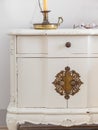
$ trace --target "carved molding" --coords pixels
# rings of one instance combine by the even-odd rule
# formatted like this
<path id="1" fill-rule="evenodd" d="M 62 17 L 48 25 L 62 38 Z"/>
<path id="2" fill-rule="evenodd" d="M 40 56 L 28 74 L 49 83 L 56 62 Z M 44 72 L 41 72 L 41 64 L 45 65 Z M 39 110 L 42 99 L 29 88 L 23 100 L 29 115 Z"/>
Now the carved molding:
<path id="1" fill-rule="evenodd" d="M 15 51 L 15 46 L 16 40 L 16 36 L 11 36 L 10 39 L 10 51 L 9 49 L 10 55 L 14 55 Z"/>
<path id="2" fill-rule="evenodd" d="M 61 71 L 55 76 L 56 78 L 53 83 L 55 87 L 55 89 L 60 95 L 64 95 L 65 99 L 67 99 L 67 101 L 70 97 L 70 95 L 74 95 L 79 92 L 81 84 L 82 84 L 84 83 L 80 80 L 80 76 L 79 73 L 78 73 L 74 70 L 70 70 L 70 66 L 69 68 L 68 66 L 64 68 L 66 69 Z"/>

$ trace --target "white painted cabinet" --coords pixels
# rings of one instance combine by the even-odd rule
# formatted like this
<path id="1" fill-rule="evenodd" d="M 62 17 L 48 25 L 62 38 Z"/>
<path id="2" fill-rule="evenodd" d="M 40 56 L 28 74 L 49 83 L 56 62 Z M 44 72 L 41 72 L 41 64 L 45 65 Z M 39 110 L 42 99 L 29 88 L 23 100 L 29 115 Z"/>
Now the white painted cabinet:
<path id="1" fill-rule="evenodd" d="M 13 130 L 16 129 L 17 123 L 22 123 L 26 121 L 31 122 L 37 124 L 52 124 L 68 126 L 72 125 L 87 124 L 98 124 L 98 87 L 97 83 L 98 79 L 98 30 L 79 30 L 75 29 L 47 30 L 36 30 L 26 29 L 24 30 L 16 30 L 10 33 L 11 37 L 10 46 L 10 59 L 11 89 L 10 87 L 11 98 L 7 114 L 7 123 L 9 130 Z M 67 100 L 64 96 L 68 98 Z"/>

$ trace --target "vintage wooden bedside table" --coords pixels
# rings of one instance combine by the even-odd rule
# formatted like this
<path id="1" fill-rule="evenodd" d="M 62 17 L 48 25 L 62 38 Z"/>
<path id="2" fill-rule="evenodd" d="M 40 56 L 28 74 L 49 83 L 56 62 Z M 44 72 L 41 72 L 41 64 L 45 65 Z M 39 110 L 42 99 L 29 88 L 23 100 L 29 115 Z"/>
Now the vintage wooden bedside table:
<path id="1" fill-rule="evenodd" d="M 98 124 L 98 29 L 67 29 L 47 30 L 19 29 L 13 30 L 10 34 L 10 75 L 11 73 L 10 80 L 10 86 L 11 84 L 10 92 L 11 96 L 7 114 L 7 125 L 9 130 L 16 130 L 19 125 L 20 130 L 26 122 L 38 125 L 45 126 L 50 130 L 49 125 L 50 124 L 58 127 L 53 127 L 53 129 L 59 129 L 60 125 L 63 130 L 64 128 L 63 126 L 69 127 L 71 126 L 88 125 L 94 126 Z"/>

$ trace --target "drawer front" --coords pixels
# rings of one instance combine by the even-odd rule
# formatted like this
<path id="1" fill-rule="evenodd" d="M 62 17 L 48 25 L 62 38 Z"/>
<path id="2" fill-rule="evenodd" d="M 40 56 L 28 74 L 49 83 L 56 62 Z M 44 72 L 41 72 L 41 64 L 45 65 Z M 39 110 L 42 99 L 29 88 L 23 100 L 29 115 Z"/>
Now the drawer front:
<path id="1" fill-rule="evenodd" d="M 17 48 L 16 53 L 21 53 L 23 54 L 28 53 L 30 54 L 35 53 L 33 54 L 37 53 L 35 54 L 40 53 L 42 54 L 43 53 L 47 53 L 47 49 L 46 40 L 44 36 L 17 36 Z"/>
<path id="2" fill-rule="evenodd" d="M 97 39 L 97 41 L 93 39 L 94 40 L 90 40 L 90 36 L 49 36 L 48 39 L 48 53 L 50 57 L 67 57 L 78 56 L 82 55 L 80 56 L 84 56 L 88 54 L 93 54 L 98 52 L 98 44 L 95 43 L 98 41 Z"/>
<path id="3" fill-rule="evenodd" d="M 98 54 L 98 36 L 89 36 L 88 40 L 89 48 L 89 52 L 91 52 L 93 54 Z"/>
<path id="4" fill-rule="evenodd" d="M 95 54 L 98 54 L 98 36 L 17 36 L 17 42 L 16 53 L 21 54 L 47 54 L 48 52 L 48 56 L 51 57 L 77 57 L 82 56 L 82 57 L 86 55 L 91 56 L 95 56 Z"/>

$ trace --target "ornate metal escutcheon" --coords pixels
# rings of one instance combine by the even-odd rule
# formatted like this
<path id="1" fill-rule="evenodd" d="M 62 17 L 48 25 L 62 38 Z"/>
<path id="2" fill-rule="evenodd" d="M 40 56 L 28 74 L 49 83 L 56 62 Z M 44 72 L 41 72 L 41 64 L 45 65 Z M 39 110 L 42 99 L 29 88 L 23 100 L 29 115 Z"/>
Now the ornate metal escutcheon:
<path id="1" fill-rule="evenodd" d="M 60 72 L 55 76 L 56 78 L 53 83 L 55 85 L 55 89 L 60 95 L 64 95 L 65 99 L 67 99 L 67 101 L 70 97 L 70 95 L 74 95 L 79 92 L 81 84 L 82 84 L 84 83 L 80 80 L 80 76 L 79 73 L 75 72 L 77 71 L 71 70 L 70 71 L 70 67 L 66 66 L 68 67 L 65 67 L 65 71 L 61 70 L 63 71 Z"/>

